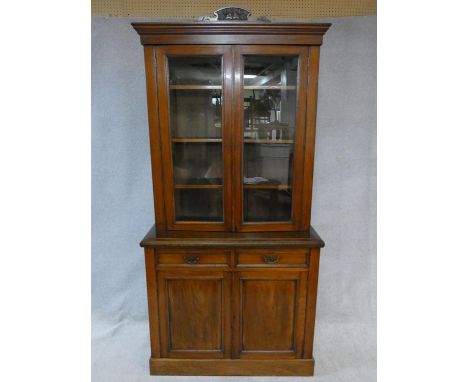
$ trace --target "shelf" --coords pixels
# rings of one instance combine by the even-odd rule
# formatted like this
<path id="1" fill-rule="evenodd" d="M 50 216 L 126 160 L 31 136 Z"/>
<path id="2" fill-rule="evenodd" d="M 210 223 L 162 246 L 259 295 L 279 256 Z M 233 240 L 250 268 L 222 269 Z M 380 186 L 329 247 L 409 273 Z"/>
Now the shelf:
<path id="1" fill-rule="evenodd" d="M 168 87 L 172 90 L 222 90 L 222 85 L 187 85 L 177 84 L 175 85 L 171 85 Z M 295 90 L 297 87 L 293 85 L 282 86 L 280 85 L 255 85 L 251 86 L 249 85 L 243 86 L 244 90 Z"/>
<path id="2" fill-rule="evenodd" d="M 279 140 L 259 139 L 244 139 L 244 143 L 251 144 L 269 144 L 273 145 L 278 144 L 294 144 L 294 140 Z"/>
<path id="3" fill-rule="evenodd" d="M 262 189 L 281 190 L 290 190 L 292 186 L 288 185 L 281 185 L 261 184 L 244 184 L 244 189 Z"/>
<path id="4" fill-rule="evenodd" d="M 223 89 L 221 85 L 171 85 L 169 86 L 170 90 L 219 90 Z"/>
<path id="5" fill-rule="evenodd" d="M 254 86 L 244 85 L 244 90 L 291 90 L 295 90 L 297 87 L 293 85 L 282 86 L 280 85 L 260 85 Z"/>
<path id="6" fill-rule="evenodd" d="M 222 138 L 175 138 L 171 140 L 174 143 L 218 143 L 222 142 Z"/>
<path id="7" fill-rule="evenodd" d="M 224 185 L 220 184 L 175 184 L 175 189 L 222 189 Z"/>

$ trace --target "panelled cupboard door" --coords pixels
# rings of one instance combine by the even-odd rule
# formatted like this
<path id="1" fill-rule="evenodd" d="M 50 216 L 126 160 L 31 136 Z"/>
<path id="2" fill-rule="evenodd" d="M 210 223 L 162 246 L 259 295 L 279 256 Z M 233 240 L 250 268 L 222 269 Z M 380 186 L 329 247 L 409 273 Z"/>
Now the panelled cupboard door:
<path id="1" fill-rule="evenodd" d="M 234 58 L 235 79 L 234 88 L 234 136 L 235 147 L 234 152 L 235 226 L 238 231 L 282 231 L 299 230 L 302 204 L 304 147 L 306 115 L 306 103 L 308 76 L 308 48 L 298 46 L 253 46 L 236 46 Z"/>
<path id="2" fill-rule="evenodd" d="M 234 314 L 233 331 L 233 358 L 258 359 L 279 359 L 298 358 L 302 357 L 305 317 L 307 272 L 295 271 L 265 271 L 246 271 L 236 272 L 233 279 L 233 310 Z"/>
<path id="3" fill-rule="evenodd" d="M 162 157 L 162 168 L 165 206 L 168 229 L 183 230 L 228 231 L 232 230 L 231 181 L 231 138 L 232 56 L 232 48 L 228 46 L 182 46 L 156 47 L 156 56 L 159 113 Z"/>
<path id="4" fill-rule="evenodd" d="M 199 271 L 158 271 L 159 308 L 161 341 L 161 357 L 166 358 L 228 358 L 231 353 L 231 327 L 230 293 L 231 285 L 229 272 Z"/>

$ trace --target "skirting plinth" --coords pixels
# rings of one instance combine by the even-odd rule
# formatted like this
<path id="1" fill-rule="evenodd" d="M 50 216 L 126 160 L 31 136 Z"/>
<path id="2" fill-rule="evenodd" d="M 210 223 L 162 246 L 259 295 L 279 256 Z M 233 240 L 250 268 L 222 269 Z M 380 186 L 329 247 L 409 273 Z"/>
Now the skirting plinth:
<path id="1" fill-rule="evenodd" d="M 150 358 L 150 371 L 151 375 L 181 375 L 230 376 L 312 376 L 314 372 L 314 359 L 263 360 L 218 359 L 176 359 Z"/>

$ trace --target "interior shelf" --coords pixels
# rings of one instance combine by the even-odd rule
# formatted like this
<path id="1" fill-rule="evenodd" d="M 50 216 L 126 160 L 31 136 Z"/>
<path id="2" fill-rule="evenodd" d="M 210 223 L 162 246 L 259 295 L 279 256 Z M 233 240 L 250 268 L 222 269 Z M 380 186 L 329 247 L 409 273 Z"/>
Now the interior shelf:
<path id="1" fill-rule="evenodd" d="M 219 189 L 223 188 L 223 185 L 221 184 L 175 184 L 175 189 Z"/>
<path id="2" fill-rule="evenodd" d="M 217 143 L 222 142 L 222 138 L 173 138 L 172 141 L 174 143 Z"/>
<path id="3" fill-rule="evenodd" d="M 292 186 L 288 185 L 281 185 L 261 184 L 244 184 L 244 188 L 247 189 L 262 189 L 281 190 L 290 190 Z"/>
<path id="4" fill-rule="evenodd" d="M 279 140 L 261 139 L 244 139 L 244 143 L 253 144 L 273 144 L 271 145 L 278 144 L 293 144 L 294 142 L 294 140 Z"/>
<path id="5" fill-rule="evenodd" d="M 178 85 L 171 85 L 168 87 L 172 90 L 218 90 L 222 89 L 222 85 L 194 85 L 188 84 L 190 85 L 184 85 L 180 84 Z"/>
<path id="6" fill-rule="evenodd" d="M 271 90 L 269 89 L 276 90 L 292 90 L 296 89 L 296 86 L 290 85 L 283 85 L 285 86 L 279 85 L 244 85 L 244 90 Z"/>
<path id="7" fill-rule="evenodd" d="M 180 84 L 175 85 L 171 85 L 168 87 L 172 90 L 221 90 L 223 85 L 195 85 L 187 84 L 189 85 Z M 242 88 L 245 90 L 294 90 L 298 87 L 291 85 L 284 85 L 286 86 L 278 85 L 246 85 Z"/>

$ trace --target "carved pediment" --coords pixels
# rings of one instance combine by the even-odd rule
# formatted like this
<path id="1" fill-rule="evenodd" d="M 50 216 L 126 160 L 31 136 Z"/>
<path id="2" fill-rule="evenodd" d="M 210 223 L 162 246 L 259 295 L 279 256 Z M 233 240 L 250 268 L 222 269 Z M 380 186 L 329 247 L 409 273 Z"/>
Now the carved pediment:
<path id="1" fill-rule="evenodd" d="M 249 10 L 237 7 L 224 7 L 213 12 L 216 16 L 218 21 L 247 21 L 249 16 L 251 15 L 250 11 Z"/>

